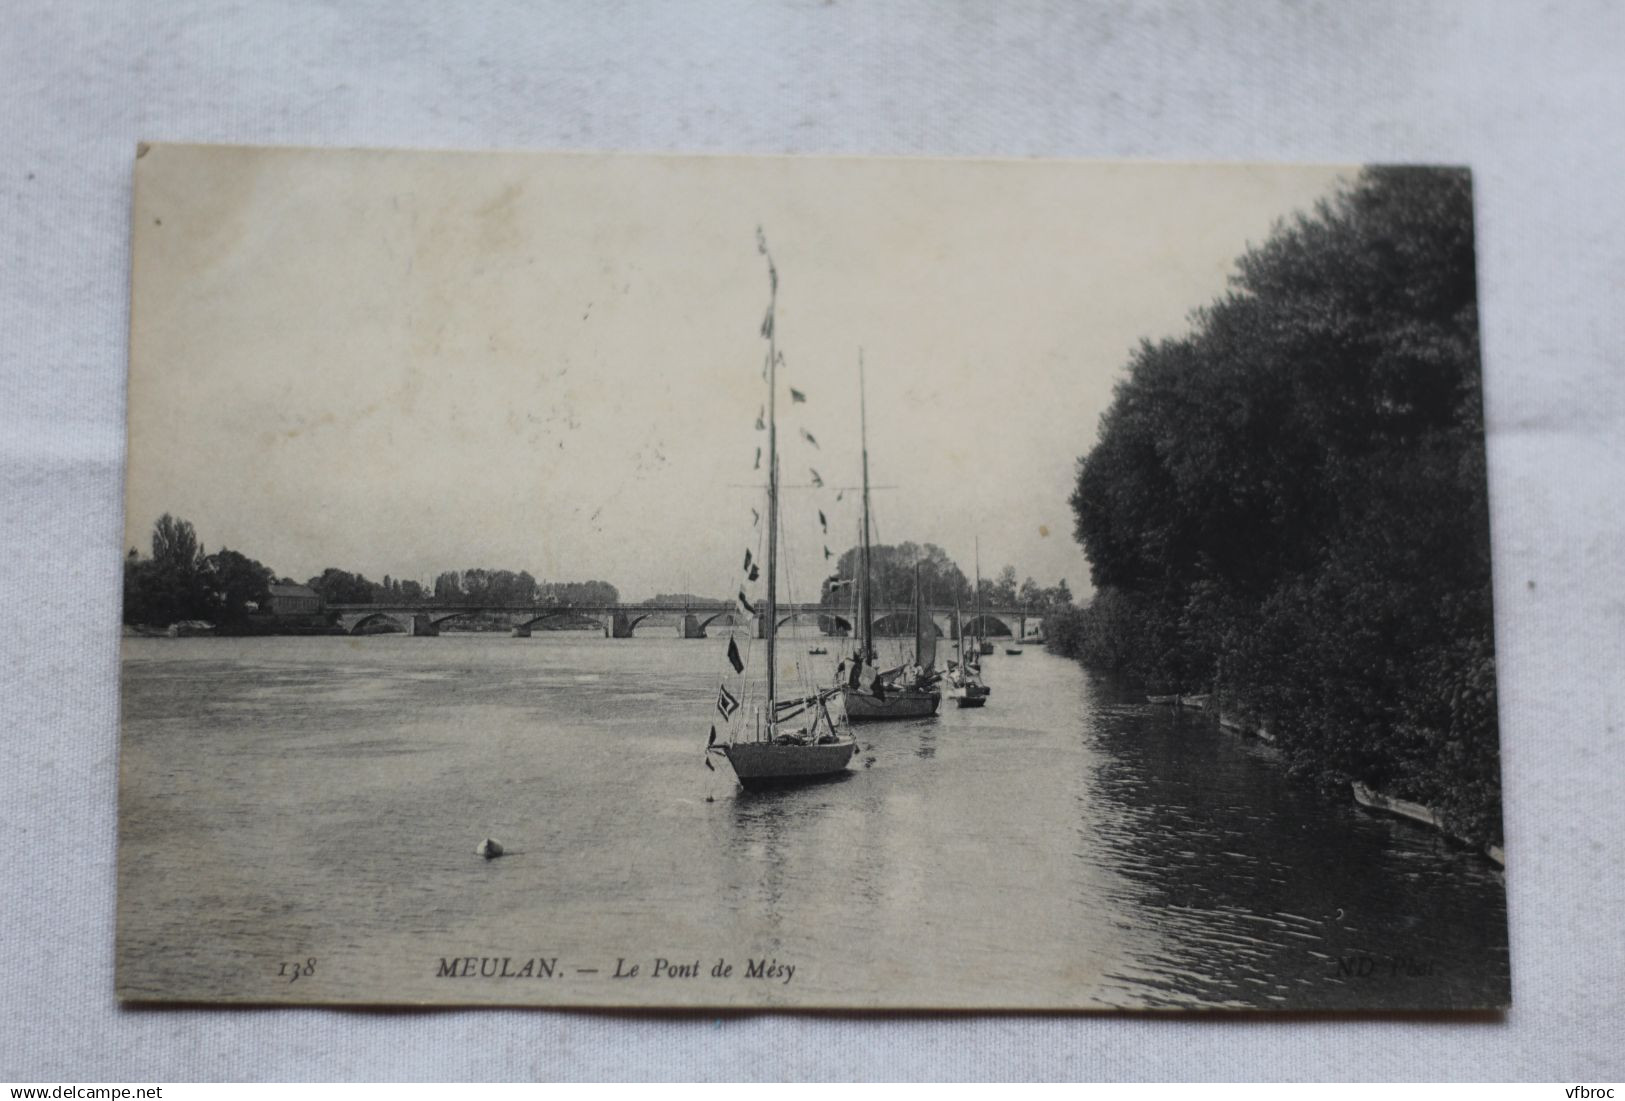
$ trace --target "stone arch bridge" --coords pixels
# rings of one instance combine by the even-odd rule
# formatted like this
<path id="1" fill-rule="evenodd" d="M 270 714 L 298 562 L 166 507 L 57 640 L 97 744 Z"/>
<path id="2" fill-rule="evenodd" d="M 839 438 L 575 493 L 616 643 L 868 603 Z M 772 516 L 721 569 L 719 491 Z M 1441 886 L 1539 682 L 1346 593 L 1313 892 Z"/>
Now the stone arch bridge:
<path id="1" fill-rule="evenodd" d="M 417 603 L 331 604 L 327 608 L 347 634 L 387 632 L 421 636 L 437 636 L 443 627 L 456 630 L 459 621 L 477 620 L 526 638 L 536 629 L 598 629 L 608 638 L 631 638 L 639 629 L 668 631 L 680 638 L 705 638 L 711 629 L 748 631 L 752 637 L 762 637 L 764 614 L 760 607 L 753 616 L 732 605 L 660 605 L 638 604 L 524 605 L 468 602 L 439 604 Z M 981 637 L 1026 637 L 1041 630 L 1042 616 L 1022 608 L 993 608 L 963 618 L 966 634 Z M 833 637 L 852 634 L 851 612 L 817 604 L 791 604 L 778 606 L 777 622 L 781 630 L 795 624 L 811 625 L 819 633 Z M 873 625 L 878 636 L 913 635 L 915 617 L 911 605 L 874 608 Z M 940 637 L 954 638 L 954 610 L 951 606 L 926 609 Z"/>

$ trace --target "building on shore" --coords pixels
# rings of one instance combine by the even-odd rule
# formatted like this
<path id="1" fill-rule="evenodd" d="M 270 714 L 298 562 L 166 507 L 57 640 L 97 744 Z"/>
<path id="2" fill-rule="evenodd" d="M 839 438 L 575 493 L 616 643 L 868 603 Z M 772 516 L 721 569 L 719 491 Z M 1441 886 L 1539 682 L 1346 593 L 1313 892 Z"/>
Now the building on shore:
<path id="1" fill-rule="evenodd" d="M 302 584 L 282 583 L 273 583 L 269 588 L 268 610 L 272 615 L 281 616 L 320 614 L 323 603 L 321 595 L 314 590 Z"/>

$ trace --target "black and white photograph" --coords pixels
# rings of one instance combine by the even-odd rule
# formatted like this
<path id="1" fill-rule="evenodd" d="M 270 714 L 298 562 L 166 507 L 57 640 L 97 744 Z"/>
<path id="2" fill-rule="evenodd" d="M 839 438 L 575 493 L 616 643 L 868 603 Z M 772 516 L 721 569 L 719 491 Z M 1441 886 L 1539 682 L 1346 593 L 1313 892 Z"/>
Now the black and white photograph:
<path id="1" fill-rule="evenodd" d="M 123 1002 L 829 1010 L 1492 1010 L 1512 1003 L 1472 173 L 1462 167 L 860 157 L 394 152 L 153 143 L 135 151 L 120 693 L 116 994 Z"/>

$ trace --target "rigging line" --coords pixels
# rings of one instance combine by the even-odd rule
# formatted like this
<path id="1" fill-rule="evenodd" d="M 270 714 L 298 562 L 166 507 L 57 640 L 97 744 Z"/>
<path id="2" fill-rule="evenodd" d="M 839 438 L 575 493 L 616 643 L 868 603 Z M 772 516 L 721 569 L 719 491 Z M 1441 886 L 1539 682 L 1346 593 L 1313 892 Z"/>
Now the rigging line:
<path id="1" fill-rule="evenodd" d="M 802 490 L 811 489 L 828 489 L 827 485 L 822 486 L 811 483 L 798 483 L 794 484 L 781 482 L 779 487 L 781 491 L 787 489 L 798 489 Z M 759 485 L 755 483 L 726 483 L 724 488 L 737 488 L 760 489 Z"/>
<path id="2" fill-rule="evenodd" d="M 795 546 L 790 538 L 788 522 L 781 513 L 780 526 L 780 543 L 783 551 L 781 562 L 788 603 L 794 604 L 796 591 L 794 574 Z M 795 654 L 792 665 L 798 682 L 806 689 L 813 685 L 805 660 L 801 619 L 791 619 L 789 637 L 794 646 Z"/>

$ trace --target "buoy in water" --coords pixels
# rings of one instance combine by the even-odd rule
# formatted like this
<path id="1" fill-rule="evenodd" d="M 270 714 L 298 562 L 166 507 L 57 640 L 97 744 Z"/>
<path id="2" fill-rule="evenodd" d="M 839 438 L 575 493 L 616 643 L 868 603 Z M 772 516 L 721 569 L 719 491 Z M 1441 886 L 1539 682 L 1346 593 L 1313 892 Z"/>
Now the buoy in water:
<path id="1" fill-rule="evenodd" d="M 494 859 L 503 855 L 504 851 L 503 846 L 494 839 L 487 838 L 478 845 L 474 853 L 488 860 Z"/>

